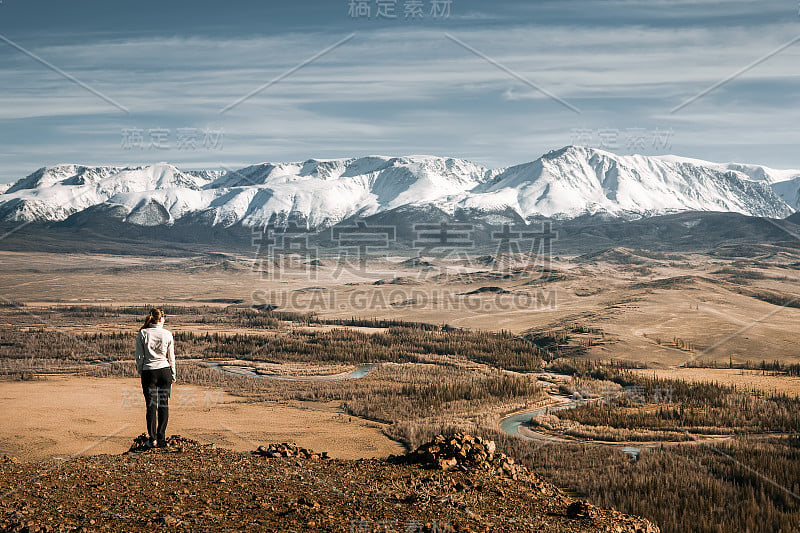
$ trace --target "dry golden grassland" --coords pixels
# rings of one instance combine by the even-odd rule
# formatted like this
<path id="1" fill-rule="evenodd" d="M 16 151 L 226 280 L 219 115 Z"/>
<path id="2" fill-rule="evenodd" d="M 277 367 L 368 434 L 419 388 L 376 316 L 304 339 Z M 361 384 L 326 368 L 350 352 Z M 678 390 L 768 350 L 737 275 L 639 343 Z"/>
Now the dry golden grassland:
<path id="1" fill-rule="evenodd" d="M 800 377 L 767 371 L 735 368 L 678 368 L 676 369 L 656 369 L 650 370 L 636 369 L 632 372 L 645 376 L 655 376 L 663 379 L 678 380 L 693 383 L 714 382 L 733 386 L 738 389 L 758 391 L 766 393 L 776 392 L 800 397 Z"/>
<path id="2" fill-rule="evenodd" d="M 768 361 L 800 362 L 798 321 L 800 313 L 799 251 L 775 247 L 771 253 L 748 257 L 713 254 L 667 254 L 621 249 L 602 254 L 554 260 L 549 275 L 513 270 L 501 275 L 491 266 L 476 267 L 442 262 L 423 268 L 408 266 L 401 257 L 376 260 L 363 275 L 338 268 L 334 260 L 326 260 L 309 275 L 270 280 L 252 269 L 251 257 L 226 257 L 146 258 L 105 255 L 64 255 L 0 252 L 0 277 L 4 286 L 3 299 L 25 302 L 30 308 L 83 304 L 119 306 L 147 304 L 209 306 L 208 314 L 228 305 L 275 304 L 283 311 L 312 312 L 325 318 L 376 317 L 497 331 L 542 332 L 577 324 L 604 332 L 600 335 L 573 335 L 572 342 L 585 344 L 585 357 L 622 360 L 663 368 L 689 363 L 736 363 Z M 122 331 L 132 327 L 136 321 L 126 315 L 124 322 L 113 319 L 66 325 L 74 331 Z M 212 321 L 180 325 L 195 332 L 246 333 L 252 329 Z M 466 293 L 492 286 L 504 292 Z"/>

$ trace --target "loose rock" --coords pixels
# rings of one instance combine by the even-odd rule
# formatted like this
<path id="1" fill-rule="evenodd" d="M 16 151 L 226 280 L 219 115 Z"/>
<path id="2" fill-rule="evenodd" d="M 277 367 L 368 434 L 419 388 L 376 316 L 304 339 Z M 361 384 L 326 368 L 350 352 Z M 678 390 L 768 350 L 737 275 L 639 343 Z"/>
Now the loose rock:
<path id="1" fill-rule="evenodd" d="M 492 471 L 501 476 L 513 478 L 526 471 L 524 466 L 515 464 L 514 458 L 501 453 L 496 453 L 496 445 L 494 441 L 484 439 L 480 437 L 461 433 L 456 433 L 450 436 L 438 435 L 431 441 L 420 446 L 415 450 L 404 456 L 392 458 L 398 462 L 423 464 L 428 467 L 446 471 L 456 469 L 464 471 L 471 470 L 483 470 Z"/>
<path id="2" fill-rule="evenodd" d="M 200 443 L 194 440 L 183 437 L 179 435 L 168 436 L 165 442 L 166 445 L 162 447 L 150 448 L 147 446 L 148 436 L 144 433 L 137 436 L 127 453 L 136 453 L 148 451 L 165 450 L 175 452 L 181 452 L 186 450 L 187 448 L 200 446 Z"/>
<path id="3" fill-rule="evenodd" d="M 300 447 L 293 443 L 272 443 L 265 446 L 261 445 L 256 450 L 250 453 L 264 457 L 271 458 L 279 457 L 308 459 L 314 461 L 330 459 L 327 452 L 317 453 L 312 450 Z"/>

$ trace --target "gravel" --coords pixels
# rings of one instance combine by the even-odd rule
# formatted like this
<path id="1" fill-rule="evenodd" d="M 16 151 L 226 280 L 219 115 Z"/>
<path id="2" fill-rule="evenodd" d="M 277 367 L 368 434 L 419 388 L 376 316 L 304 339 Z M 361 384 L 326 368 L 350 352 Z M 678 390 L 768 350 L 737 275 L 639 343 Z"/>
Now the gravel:
<path id="1" fill-rule="evenodd" d="M 494 446 L 469 437 L 477 452 L 460 463 L 442 469 L 436 456 L 432 462 L 425 452 L 387 459 L 338 460 L 289 443 L 267 444 L 250 453 L 235 452 L 172 435 L 164 448 L 145 449 L 138 441 L 123 455 L 79 456 L 66 461 L 17 462 L 10 458 L 0 460 L 0 532 L 102 531 L 257 531 L 428 532 L 432 531 L 485 532 L 658 532 L 657 528 L 645 520 L 602 509 L 569 496 L 521 468 L 502 468 L 513 463 L 506 455 L 484 468 L 473 461 Z M 428 445 L 453 452 L 458 444 L 463 449 L 464 435 L 438 438 Z"/>

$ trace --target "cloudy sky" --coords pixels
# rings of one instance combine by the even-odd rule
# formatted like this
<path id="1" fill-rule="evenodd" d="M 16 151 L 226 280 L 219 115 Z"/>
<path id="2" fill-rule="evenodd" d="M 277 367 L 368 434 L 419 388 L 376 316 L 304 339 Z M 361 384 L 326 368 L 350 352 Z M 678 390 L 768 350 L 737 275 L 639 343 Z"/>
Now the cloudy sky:
<path id="1" fill-rule="evenodd" d="M 1 0 L 0 11 L 0 183 L 15 180 L 42 166 L 60 163 L 131 165 L 167 161 L 185 168 L 238 167 L 257 162 L 369 155 L 435 154 L 461 157 L 495 167 L 531 161 L 547 151 L 571 144 L 587 144 L 619 153 L 676 154 L 712 160 L 754 162 L 780 168 L 800 168 L 800 7 L 797 0 L 691 0 L 429 0 L 163 1 Z"/>

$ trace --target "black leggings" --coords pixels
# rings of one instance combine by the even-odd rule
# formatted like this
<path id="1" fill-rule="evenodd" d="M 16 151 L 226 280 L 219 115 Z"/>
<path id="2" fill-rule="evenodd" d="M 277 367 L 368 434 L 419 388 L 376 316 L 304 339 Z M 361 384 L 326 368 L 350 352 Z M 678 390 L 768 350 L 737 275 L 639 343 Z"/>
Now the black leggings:
<path id="1" fill-rule="evenodd" d="M 141 376 L 142 387 L 145 400 L 147 427 L 150 440 L 164 441 L 169 414 L 169 408 L 168 403 L 171 392 L 172 377 L 172 370 L 169 366 L 161 369 L 151 370 L 143 369 Z"/>

